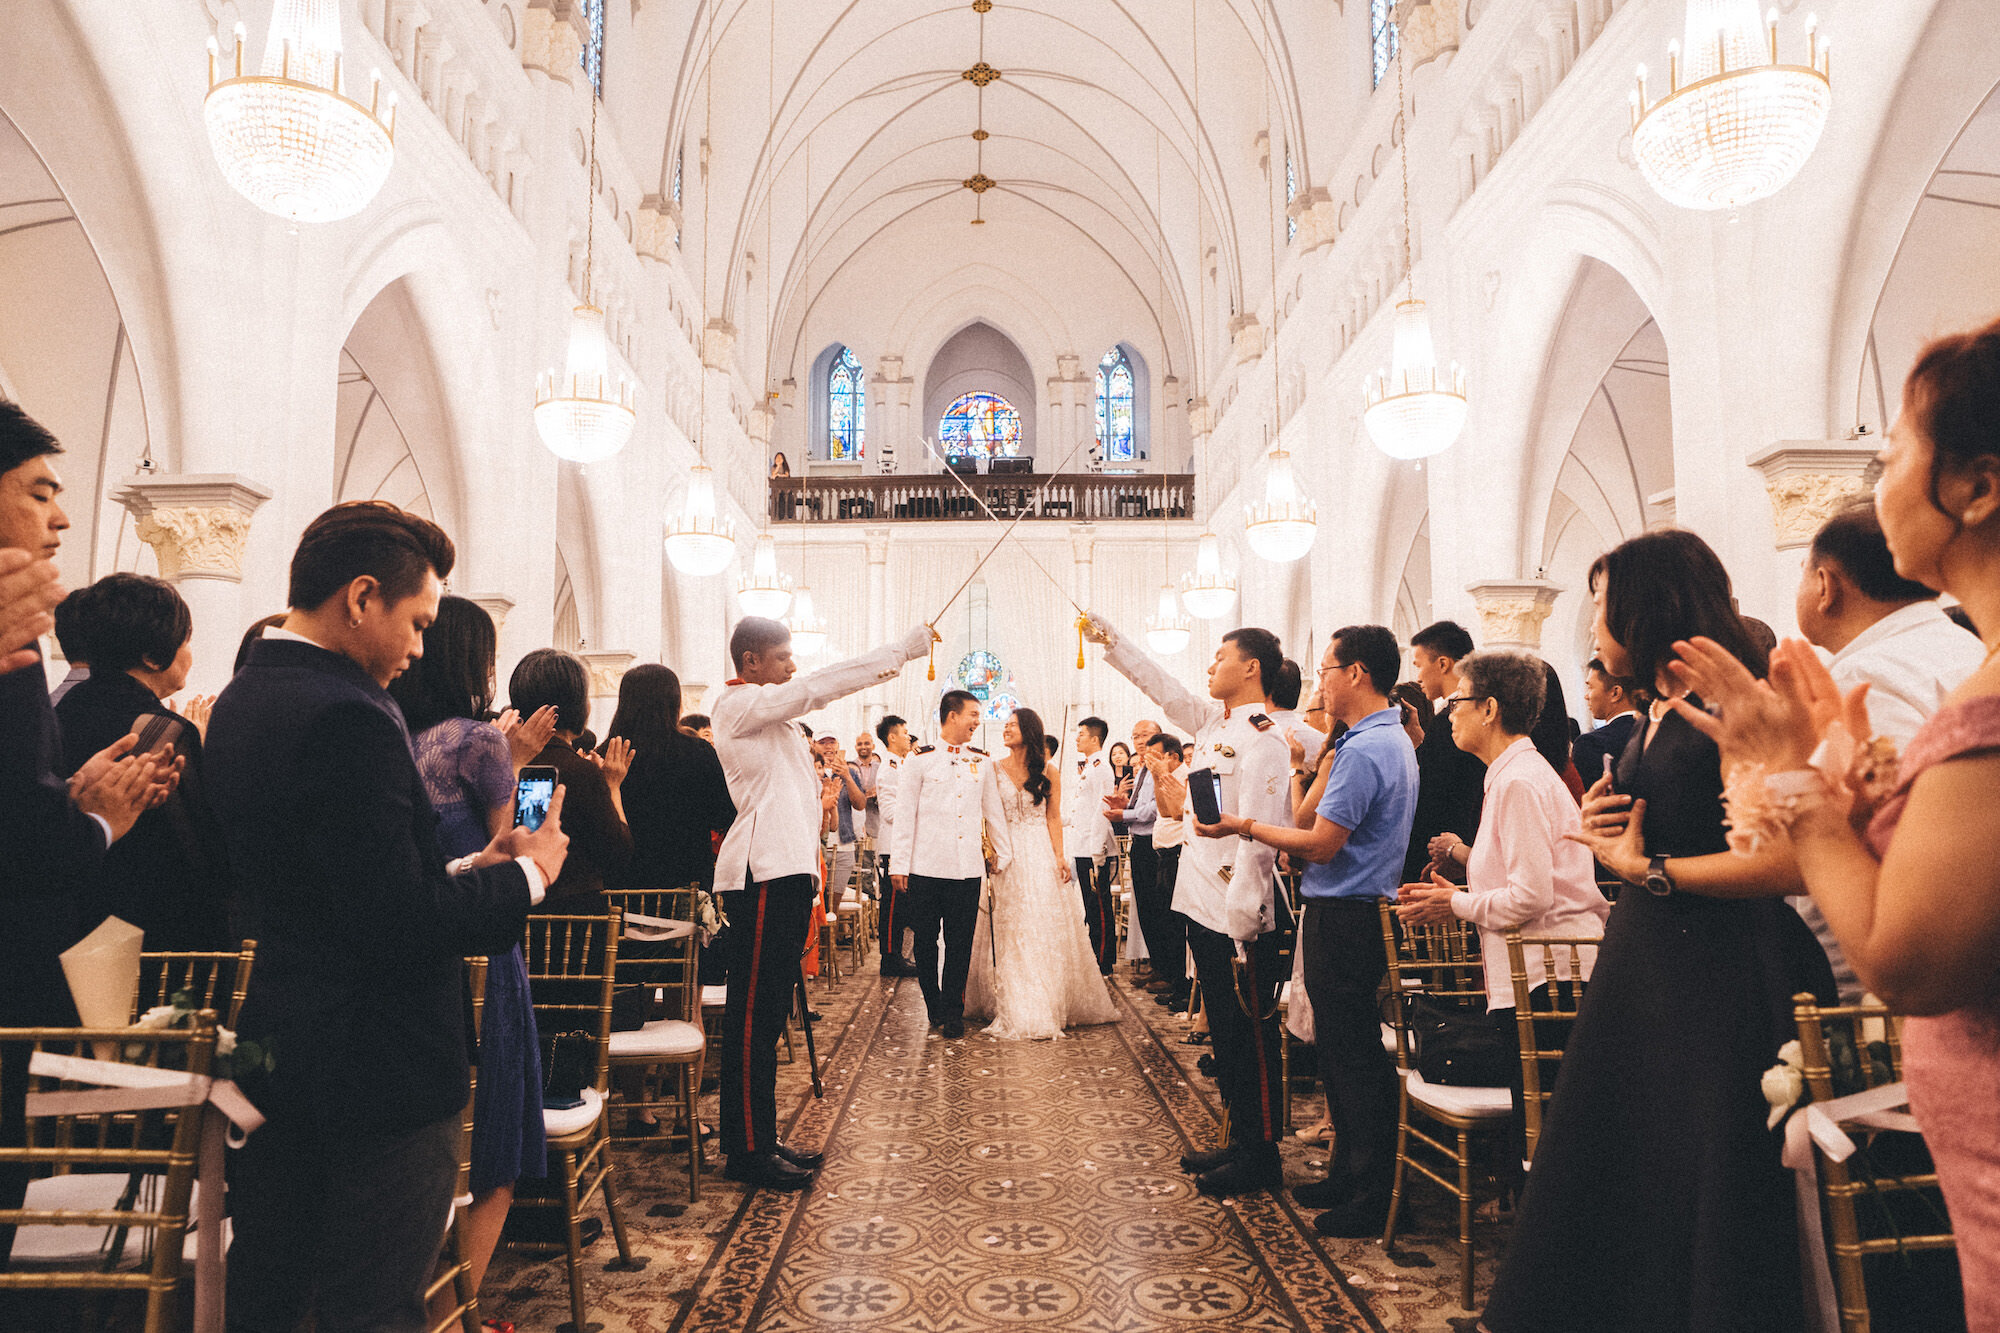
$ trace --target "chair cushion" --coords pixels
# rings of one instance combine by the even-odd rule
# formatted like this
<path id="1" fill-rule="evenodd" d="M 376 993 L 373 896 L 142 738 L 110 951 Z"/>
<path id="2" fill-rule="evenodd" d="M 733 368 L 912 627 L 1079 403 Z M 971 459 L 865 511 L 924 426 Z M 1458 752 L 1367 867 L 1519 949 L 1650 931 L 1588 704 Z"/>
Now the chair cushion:
<path id="1" fill-rule="evenodd" d="M 99 1226 L 30 1225 L 18 1229 L 12 1254 L 13 1263 L 29 1265 L 66 1265 L 98 1262 L 111 1229 Z M 34 1210 L 107 1211 L 115 1208 L 129 1180 L 127 1173 L 74 1173 L 30 1181 L 23 1207 Z M 136 1228 L 127 1234 L 124 1252 L 116 1266 L 123 1268 L 139 1263 L 145 1241 L 145 1231 Z M 156 1178 L 151 1187 L 155 1199 L 160 1182 Z"/>
<path id="2" fill-rule="evenodd" d="M 1507 1087 L 1460 1087 L 1429 1084 L 1413 1069 L 1406 1076 L 1405 1085 L 1412 1101 L 1443 1112 L 1465 1118 L 1503 1118 L 1511 1114 L 1511 1093 Z"/>
<path id="3" fill-rule="evenodd" d="M 720 1009 L 726 1004 L 727 994 L 726 984 L 701 985 L 700 1002 L 703 1009 Z"/>
<path id="4" fill-rule="evenodd" d="M 574 1108 L 561 1110 L 544 1108 L 545 1133 L 551 1138 L 567 1136 L 589 1128 L 595 1123 L 603 1109 L 603 1095 L 593 1088 L 586 1088 L 581 1091 L 582 1104 Z"/>
<path id="5" fill-rule="evenodd" d="M 858 915 L 862 911 L 860 903 L 850 897 L 840 903 L 837 912 L 838 916 Z"/>
<path id="6" fill-rule="evenodd" d="M 610 1034 L 609 1053 L 612 1059 L 627 1059 L 639 1057 L 654 1057 L 663 1058 L 693 1054 L 702 1050 L 705 1044 L 704 1034 L 700 1026 L 683 1020 L 662 1019 L 649 1022 L 639 1029 Z"/>

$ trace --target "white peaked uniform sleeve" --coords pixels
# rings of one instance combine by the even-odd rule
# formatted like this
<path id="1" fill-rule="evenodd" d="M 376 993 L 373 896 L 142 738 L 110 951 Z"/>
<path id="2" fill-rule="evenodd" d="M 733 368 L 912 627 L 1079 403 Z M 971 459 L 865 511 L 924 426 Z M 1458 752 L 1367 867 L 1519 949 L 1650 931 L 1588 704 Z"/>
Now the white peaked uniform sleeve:
<path id="1" fill-rule="evenodd" d="M 901 769 L 901 763 L 892 764 L 885 760 L 878 771 L 876 786 L 877 809 L 881 823 L 889 829 L 887 846 L 892 848 L 896 789 Z"/>
<path id="2" fill-rule="evenodd" d="M 1289 773 L 1289 747 L 1276 730 L 1263 733 L 1245 749 L 1236 774 L 1236 814 L 1261 823 L 1290 828 Z M 1275 925 L 1274 907 L 1276 849 L 1258 841 L 1239 840 L 1231 877 L 1225 890 L 1224 913 L 1230 938 L 1246 944 Z"/>
<path id="3" fill-rule="evenodd" d="M 1134 646 L 1102 617 L 1093 612 L 1090 618 L 1107 631 L 1111 640 L 1104 661 L 1163 709 L 1169 720 L 1191 736 L 1210 724 L 1221 707 L 1212 701 L 1194 695 L 1167 670 L 1143 651 Z"/>
<path id="4" fill-rule="evenodd" d="M 890 870 L 892 875 L 909 875 L 914 851 L 924 767 L 920 755 L 907 755 L 898 771 L 896 794 L 896 816 L 891 826 Z"/>
<path id="5" fill-rule="evenodd" d="M 987 831 L 993 845 L 997 870 L 1004 871 L 1011 863 L 1013 856 L 1010 833 L 997 779 L 997 763 L 990 760 L 982 765 L 981 799 L 982 809 Z"/>
<path id="6" fill-rule="evenodd" d="M 927 655 L 932 642 L 929 629 L 920 625 L 909 632 L 903 640 L 851 659 L 796 677 L 786 684 L 764 686 L 750 692 L 744 708 L 729 719 L 734 737 L 745 735 L 775 723 L 798 719 L 843 697 L 894 678 L 906 663 Z"/>

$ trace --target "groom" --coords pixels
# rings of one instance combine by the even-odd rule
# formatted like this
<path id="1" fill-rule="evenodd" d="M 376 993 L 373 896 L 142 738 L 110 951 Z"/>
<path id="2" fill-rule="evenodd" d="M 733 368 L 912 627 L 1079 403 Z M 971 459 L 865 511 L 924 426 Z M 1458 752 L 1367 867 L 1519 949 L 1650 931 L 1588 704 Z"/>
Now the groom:
<path id="1" fill-rule="evenodd" d="M 951 690 L 942 697 L 939 710 L 941 744 L 914 750 L 903 762 L 898 777 L 890 856 L 892 890 L 902 898 L 896 908 L 899 921 L 915 930 L 915 967 L 932 1027 L 941 1026 L 946 1040 L 962 1038 L 964 997 L 980 897 L 982 869 L 998 874 L 1012 860 L 1012 848 L 998 788 L 995 759 L 969 744 L 980 720 L 980 702 L 968 691 Z M 993 846 L 990 858 L 982 851 L 982 822 Z M 938 938 L 944 936 L 943 977 L 939 978 Z"/>

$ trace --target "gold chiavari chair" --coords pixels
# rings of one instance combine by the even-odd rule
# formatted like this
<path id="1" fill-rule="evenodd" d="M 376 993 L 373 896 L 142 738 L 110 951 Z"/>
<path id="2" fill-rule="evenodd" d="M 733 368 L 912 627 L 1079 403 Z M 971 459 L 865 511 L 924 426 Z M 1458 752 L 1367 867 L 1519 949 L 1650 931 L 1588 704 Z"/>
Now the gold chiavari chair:
<path id="1" fill-rule="evenodd" d="M 1382 1242 L 1386 1250 L 1393 1245 L 1401 1203 L 1406 1169 L 1413 1169 L 1440 1186 L 1457 1200 L 1462 1261 L 1461 1305 L 1469 1309 L 1473 1306 L 1474 1264 L 1472 1241 L 1473 1195 L 1471 1138 L 1474 1133 L 1506 1131 L 1511 1117 L 1512 1099 L 1509 1087 L 1461 1087 L 1430 1084 L 1417 1071 L 1406 1002 L 1419 996 L 1440 1009 L 1485 1015 L 1486 991 L 1477 931 L 1464 921 L 1432 926 L 1401 926 L 1392 904 L 1384 900 L 1380 906 L 1396 1060 L 1401 1077 L 1396 1155 L 1391 1196 Z M 1448 1144 L 1423 1121 L 1453 1135 Z"/>
<path id="2" fill-rule="evenodd" d="M 39 1118 L 31 1100 L 25 1146 L 0 1146 L 0 1163 L 50 1173 L 30 1182 L 23 1208 L 0 1210 L 0 1225 L 18 1226 L 12 1264 L 0 1274 L 0 1290 L 143 1290 L 146 1294 L 145 1333 L 165 1333 L 175 1322 L 204 1115 L 199 1104 L 178 1115 L 165 1145 L 144 1133 L 145 1112 L 134 1126 L 112 1116 L 87 1112 Z M 183 1071 L 194 1079 L 209 1075 L 218 1033 L 215 1011 L 203 1009 L 191 1016 L 189 1027 L 170 1030 L 37 1028 L 0 1029 L 0 1048 L 30 1055 L 96 1050 L 116 1055 L 120 1063 Z M 140 1268 L 129 1267 L 127 1236 L 141 1236 L 151 1260 Z M 30 1092 L 66 1092 L 60 1076 L 32 1074 Z M 109 1246 L 82 1246 L 66 1240 L 67 1232 L 104 1232 Z M 133 1194 L 126 1185 L 134 1177 L 147 1177 L 146 1188 Z"/>
<path id="3" fill-rule="evenodd" d="M 1293 1047 L 1296 1041 L 1288 1026 L 1292 1005 L 1308 1005 L 1302 984 L 1293 985 L 1294 959 L 1298 949 L 1297 925 L 1300 920 L 1302 873 L 1292 870 L 1285 870 L 1278 873 L 1279 891 L 1285 894 L 1295 926 L 1280 952 L 1280 968 L 1286 979 L 1279 989 L 1277 1018 L 1280 1028 L 1282 1107 L 1281 1127 L 1289 1131 L 1293 1126 Z"/>
<path id="4" fill-rule="evenodd" d="M 1562 1033 L 1564 1041 L 1579 1012 L 1584 990 L 1582 980 L 1585 962 L 1592 961 L 1602 937 L 1561 937 L 1523 936 L 1517 928 L 1506 932 L 1523 1074 L 1523 1100 L 1525 1124 L 1525 1167 L 1531 1164 L 1541 1132 L 1545 1108 L 1552 1097 L 1563 1048 L 1547 1041 L 1550 1034 Z M 1543 952 L 1546 1009 L 1532 1008 L 1533 993 L 1527 974 L 1526 949 L 1539 946 Z"/>
<path id="5" fill-rule="evenodd" d="M 211 952 L 141 952 L 140 973 L 134 1011 L 134 1017 L 148 1009 L 169 1004 L 176 993 L 188 992 L 195 1009 L 208 1008 L 225 1014 L 221 1026 L 235 1028 L 254 965 L 256 940 L 244 940 L 239 950 Z M 226 997 L 227 1005 L 217 1005 L 218 997 Z"/>
<path id="6" fill-rule="evenodd" d="M 456 1323 L 463 1333 L 482 1333 L 476 1289 L 472 1285 L 464 1229 L 465 1208 L 472 1202 L 470 1182 L 472 1147 L 479 1066 L 475 1061 L 470 1070 L 471 1081 L 462 1120 L 453 1214 L 446 1236 L 442 1266 L 425 1291 L 425 1301 L 433 1313 L 429 1333 L 447 1333 Z M 482 1031 L 488 960 L 483 956 L 465 958 L 467 985 L 471 1002 L 475 1041 Z M 449 1287 L 452 1303 L 441 1311 L 437 1304 Z"/>
<path id="7" fill-rule="evenodd" d="M 544 1120 L 552 1175 L 564 1189 L 562 1199 L 516 1196 L 514 1209 L 562 1208 L 566 1225 L 565 1242 L 517 1241 L 512 1247 L 539 1253 L 565 1252 L 573 1324 L 578 1330 L 586 1328 L 581 1259 L 581 1225 L 587 1208 L 600 1191 L 618 1252 L 617 1268 L 636 1269 L 648 1261 L 633 1260 L 616 1198 L 616 1182 L 606 1119 L 613 988 L 622 920 L 622 909 L 612 904 L 604 915 L 532 915 L 527 919 L 526 960 L 532 1003 L 539 1031 L 550 1035 L 580 1028 L 591 1036 L 595 1050 L 592 1082 L 582 1090 L 583 1105 L 572 1110 L 544 1110 Z"/>
<path id="8" fill-rule="evenodd" d="M 1832 1265 L 1842 1333 L 1870 1333 L 1871 1317 L 1865 1270 L 1868 1256 L 1955 1248 L 1955 1239 L 1928 1156 L 1911 1137 L 1850 1126 L 1846 1132 L 1869 1150 L 1837 1162 L 1814 1143 L 1819 1190 L 1831 1232 Z M 1794 995 L 1794 1012 L 1803 1065 L 1801 1072 L 1811 1100 L 1820 1103 L 1902 1079 L 1901 1018 L 1876 1003 L 1821 1007 L 1809 992 Z M 1874 1201 L 1864 1219 L 1862 1200 Z M 1837 1066 L 1844 1086 L 1835 1084 Z"/>
<path id="9" fill-rule="evenodd" d="M 616 968 L 620 986 L 638 986 L 650 992 L 649 1020 L 639 1029 L 611 1033 L 608 1056 L 614 1079 L 634 1089 L 634 1096 L 614 1088 L 627 1114 L 658 1113 L 677 1107 L 685 1128 L 688 1156 L 690 1202 L 697 1202 L 705 1163 L 696 1105 L 707 1043 L 701 1019 L 701 988 L 698 977 L 698 935 L 694 919 L 698 885 L 673 889 L 620 891 L 606 894 L 623 911 L 627 926 Z M 647 1096 L 647 1083 L 657 1080 L 661 1096 Z M 621 1135 L 612 1131 L 614 1142 L 651 1136 Z M 666 928 L 676 931 L 670 938 L 657 938 Z M 647 922 L 643 928 L 634 924 L 635 915 Z M 654 927 L 653 922 L 671 923 L 671 928 Z M 674 1086 L 673 1100 L 667 1096 L 669 1081 Z"/>

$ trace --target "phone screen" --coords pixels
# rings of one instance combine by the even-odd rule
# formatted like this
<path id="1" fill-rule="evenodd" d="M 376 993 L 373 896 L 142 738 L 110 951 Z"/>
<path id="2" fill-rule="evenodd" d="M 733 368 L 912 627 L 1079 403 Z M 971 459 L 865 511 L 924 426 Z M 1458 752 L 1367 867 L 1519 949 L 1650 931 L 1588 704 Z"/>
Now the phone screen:
<path id="1" fill-rule="evenodd" d="M 515 797 L 514 824 L 533 830 L 539 829 L 545 819 L 556 788 L 558 777 L 556 769 L 550 766 L 530 766 L 523 769 L 517 783 Z"/>
<path id="2" fill-rule="evenodd" d="M 1212 825 L 1220 822 L 1219 778 L 1212 769 L 1204 768 L 1189 773 L 1187 779 L 1188 801 L 1196 816 L 1197 822 Z"/>

